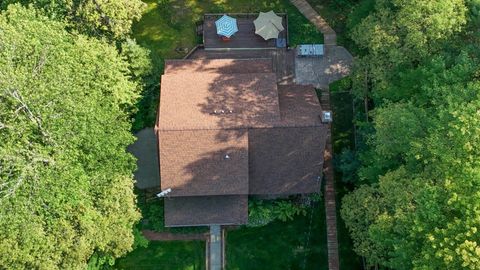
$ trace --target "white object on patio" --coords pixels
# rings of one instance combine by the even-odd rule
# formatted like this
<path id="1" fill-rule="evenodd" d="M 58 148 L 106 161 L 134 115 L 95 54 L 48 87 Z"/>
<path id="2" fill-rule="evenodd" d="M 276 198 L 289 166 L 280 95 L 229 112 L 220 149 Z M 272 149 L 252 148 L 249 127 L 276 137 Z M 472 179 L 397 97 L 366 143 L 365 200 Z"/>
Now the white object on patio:
<path id="1" fill-rule="evenodd" d="M 265 12 L 260 12 L 258 18 L 254 20 L 255 29 L 255 33 L 261 36 L 266 40 L 274 38 L 278 38 L 279 33 L 284 30 L 282 23 L 282 17 L 278 16 L 273 11 Z"/>
<path id="2" fill-rule="evenodd" d="M 297 52 L 298 56 L 323 56 L 324 54 L 324 45 L 322 44 L 302 44 L 297 47 Z"/>

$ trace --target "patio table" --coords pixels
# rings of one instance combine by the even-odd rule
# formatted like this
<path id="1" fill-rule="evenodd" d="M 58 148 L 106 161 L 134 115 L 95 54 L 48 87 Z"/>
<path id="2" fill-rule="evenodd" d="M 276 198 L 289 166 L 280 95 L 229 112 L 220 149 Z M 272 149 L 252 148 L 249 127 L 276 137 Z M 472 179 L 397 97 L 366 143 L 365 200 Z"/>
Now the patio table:
<path id="1" fill-rule="evenodd" d="M 302 44 L 297 47 L 297 52 L 298 56 L 307 57 L 316 57 L 323 56 L 324 54 L 324 45 L 322 44 Z"/>

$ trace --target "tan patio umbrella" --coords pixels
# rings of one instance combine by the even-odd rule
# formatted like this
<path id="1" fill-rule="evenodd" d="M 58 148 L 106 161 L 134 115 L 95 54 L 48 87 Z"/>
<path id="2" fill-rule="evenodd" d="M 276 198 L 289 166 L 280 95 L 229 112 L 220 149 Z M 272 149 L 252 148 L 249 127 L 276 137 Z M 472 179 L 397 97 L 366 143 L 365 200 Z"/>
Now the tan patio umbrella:
<path id="1" fill-rule="evenodd" d="M 276 15 L 273 11 L 265 12 L 261 12 L 256 20 L 254 20 L 255 29 L 255 33 L 261 36 L 266 40 L 273 38 L 278 38 L 279 33 L 284 30 L 282 23 L 282 17 Z"/>

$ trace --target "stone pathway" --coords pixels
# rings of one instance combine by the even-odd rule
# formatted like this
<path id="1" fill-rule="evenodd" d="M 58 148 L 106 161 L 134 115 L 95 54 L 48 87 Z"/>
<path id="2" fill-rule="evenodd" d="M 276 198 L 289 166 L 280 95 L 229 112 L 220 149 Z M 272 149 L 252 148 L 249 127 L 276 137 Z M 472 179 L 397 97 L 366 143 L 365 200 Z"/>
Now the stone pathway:
<path id="1" fill-rule="evenodd" d="M 220 225 L 211 225 L 210 227 L 209 248 L 209 270 L 219 270 L 223 269 L 222 264 L 223 258 L 222 249 L 223 243 L 222 231 Z"/>
<path id="2" fill-rule="evenodd" d="M 149 230 L 143 230 L 142 233 L 144 237 L 151 241 L 183 241 L 198 240 L 202 240 L 206 241 L 208 237 L 208 234 L 196 233 L 183 234 L 177 233 L 161 232 L 157 232 Z"/>
<path id="3" fill-rule="evenodd" d="M 311 22 L 315 25 L 320 32 L 324 35 L 324 44 L 327 46 L 333 45 L 334 47 L 336 44 L 336 33 L 328 24 L 310 5 L 307 1 L 303 0 L 290 0 L 291 3 L 296 6 L 301 13 Z"/>

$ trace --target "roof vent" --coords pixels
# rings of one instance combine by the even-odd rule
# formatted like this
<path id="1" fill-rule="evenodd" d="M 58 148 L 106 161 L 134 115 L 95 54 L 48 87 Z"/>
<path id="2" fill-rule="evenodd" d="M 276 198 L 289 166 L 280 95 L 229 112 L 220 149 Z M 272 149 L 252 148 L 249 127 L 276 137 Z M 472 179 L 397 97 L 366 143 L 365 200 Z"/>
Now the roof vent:
<path id="1" fill-rule="evenodd" d="M 217 115 L 228 114 L 232 114 L 235 112 L 231 109 L 216 109 L 210 114 Z"/>
<path id="2" fill-rule="evenodd" d="M 162 190 L 162 192 L 158 193 L 156 196 L 160 198 L 163 197 L 164 197 L 173 190 L 170 189 L 172 188 L 169 188 L 165 190 Z"/>
<path id="3" fill-rule="evenodd" d="M 322 123 L 329 123 L 333 121 L 332 116 L 332 112 L 330 111 L 322 111 L 322 113 L 321 117 Z"/>
<path id="4" fill-rule="evenodd" d="M 225 153 L 224 159 L 228 160 L 229 158 L 230 160 L 230 155 L 226 154 Z"/>

